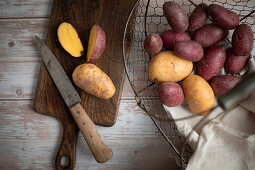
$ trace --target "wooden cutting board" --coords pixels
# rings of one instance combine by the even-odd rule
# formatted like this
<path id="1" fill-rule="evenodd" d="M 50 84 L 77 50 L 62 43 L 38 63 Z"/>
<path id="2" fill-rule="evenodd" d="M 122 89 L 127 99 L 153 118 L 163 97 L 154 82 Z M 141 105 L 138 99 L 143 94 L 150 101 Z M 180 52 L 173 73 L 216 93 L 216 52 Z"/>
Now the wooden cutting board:
<path id="1" fill-rule="evenodd" d="M 90 95 L 76 87 L 76 89 L 82 100 L 82 105 L 90 117 L 97 125 L 108 126 L 112 126 L 116 122 L 124 78 L 124 67 L 122 53 L 122 41 L 126 22 L 130 12 L 136 0 L 67 0 L 63 1 L 59 0 L 54 0 L 46 41 L 47 44 L 55 55 L 71 80 L 71 75 L 75 67 L 86 62 L 86 54 L 90 30 L 94 23 L 102 27 L 106 34 L 106 47 L 104 52 L 100 59 L 95 64 L 105 72 L 112 80 L 116 88 L 116 93 L 110 100 L 102 100 Z M 75 166 L 75 155 L 77 136 L 79 130 L 70 113 L 68 108 L 61 97 L 44 64 L 42 63 L 38 80 L 34 103 L 35 111 L 41 114 L 51 116 L 57 118 L 62 122 L 64 128 L 62 142 L 56 160 L 56 168 L 61 170 L 61 159 L 63 155 L 67 156 L 70 161 L 68 169 L 73 169 Z M 79 58 L 75 58 L 68 54 L 61 46 L 57 37 L 57 27 L 63 22 L 71 23 L 76 30 L 83 44 L 85 51 L 85 55 Z"/>

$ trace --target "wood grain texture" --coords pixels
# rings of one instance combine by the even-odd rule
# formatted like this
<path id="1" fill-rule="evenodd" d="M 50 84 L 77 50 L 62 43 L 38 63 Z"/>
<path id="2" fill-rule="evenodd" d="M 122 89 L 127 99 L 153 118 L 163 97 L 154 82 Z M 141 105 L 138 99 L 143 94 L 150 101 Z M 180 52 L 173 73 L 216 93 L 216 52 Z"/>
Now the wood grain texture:
<path id="1" fill-rule="evenodd" d="M 32 36 L 37 34 L 41 37 L 45 38 L 47 30 L 48 23 L 49 19 L 19 19 L 21 20 L 13 19 L 12 20 L 6 19 L 0 19 L 0 61 L 1 65 L 0 70 L 0 99 L 30 99 L 34 97 L 35 87 L 37 79 L 39 73 L 39 69 L 41 60 L 39 53 L 32 41 Z"/>
<path id="2" fill-rule="evenodd" d="M 96 126 L 93 122 L 89 117 L 79 102 L 69 108 L 72 115 L 84 138 L 90 149 L 90 150 L 94 157 L 96 161 L 100 163 L 104 163 L 108 161 L 112 158 L 113 154 L 113 151 L 103 142 L 96 128 Z M 60 169 L 61 167 L 61 163 L 57 164 L 57 169 Z"/>
<path id="3" fill-rule="evenodd" d="M 0 1 L 0 18 L 36 18 L 49 17 L 50 15 L 51 8 L 53 1 L 54 0 L 27 0 L 23 1 L 19 0 L 4 0 Z"/>
<path id="4" fill-rule="evenodd" d="M 56 0 L 53 5 L 48 34 L 46 42 L 58 59 L 70 78 L 74 68 L 80 64 L 85 63 L 85 57 L 73 58 L 65 52 L 58 42 L 56 31 L 60 23 L 64 21 L 72 24 L 76 29 L 86 50 L 91 25 L 96 24 L 100 25 L 107 35 L 106 48 L 103 55 L 95 64 L 104 71 L 112 80 L 116 88 L 116 94 L 109 100 L 102 100 L 88 94 L 77 88 L 77 90 L 82 99 L 82 104 L 88 114 L 96 124 L 107 126 L 111 126 L 115 123 L 122 89 L 124 74 L 124 67 L 122 59 L 122 38 L 124 30 L 125 22 L 127 18 L 134 1 L 111 1 L 111 4 L 107 1 L 73 1 L 71 0 L 63 2 Z M 37 86 L 37 92 L 35 96 L 35 107 L 36 111 L 45 114 L 49 113 L 53 116 L 56 114 L 58 118 L 63 118 L 59 114 L 64 115 L 69 113 L 65 105 L 47 71 L 43 63 L 42 65 Z M 108 10 L 110 8 L 113 10 Z"/>
<path id="5" fill-rule="evenodd" d="M 132 169 L 168 169 L 175 170 L 179 169 L 172 158 L 169 157 L 169 152 L 172 152 L 171 148 L 166 142 L 156 128 L 149 117 L 137 106 L 135 101 L 121 100 L 120 109 L 118 119 L 114 126 L 108 128 L 97 126 L 98 130 L 106 144 L 113 149 L 114 153 L 113 158 L 105 164 L 98 164 L 94 159 L 90 151 L 81 134 L 78 135 L 77 148 L 77 163 L 75 169 L 79 170 L 90 169 L 103 169 L 107 170 Z M 53 118 L 40 115 L 33 111 L 33 100 L 27 100 L 25 101 L 0 101 L 0 154 L 3 155 L 0 162 L 1 169 L 55 169 L 54 160 L 61 142 L 63 130 L 60 122 Z"/>
<path id="6" fill-rule="evenodd" d="M 95 124 L 106 126 L 111 126 L 116 123 L 121 93 L 123 87 L 124 73 L 124 66 L 122 56 L 122 38 L 124 31 L 126 21 L 130 11 L 134 4 L 135 0 L 123 1 L 113 1 L 101 0 L 97 1 L 67 0 L 69 1 L 54 0 L 46 42 L 68 75 L 70 80 L 73 70 L 79 65 L 85 63 L 87 57 L 74 58 L 69 55 L 61 46 L 58 40 L 56 32 L 59 25 L 63 22 L 68 22 L 75 28 L 86 50 L 88 44 L 88 40 L 91 27 L 95 24 L 99 25 L 106 32 L 106 47 L 104 52 L 100 59 L 95 64 L 106 73 L 111 79 L 115 87 L 116 91 L 114 96 L 108 100 L 104 100 L 88 94 L 79 88 L 76 89 L 82 100 L 81 104 L 85 108 L 86 112 Z M 75 143 L 78 128 L 60 94 L 45 67 L 44 63 L 42 63 L 38 80 L 34 103 L 35 109 L 38 113 L 55 117 L 61 121 L 65 127 L 64 130 L 68 129 L 71 136 L 65 135 L 56 159 L 56 165 L 57 169 L 61 169 L 59 161 L 62 157 L 61 152 L 69 153 L 67 157 L 71 160 L 68 167 L 72 169 L 75 167 L 75 157 L 73 158 L 75 151 Z M 96 152 L 95 148 L 85 134 L 85 138 L 89 145 L 97 161 L 104 162 L 111 157 L 111 154 L 105 154 L 109 157 L 105 159 L 98 159 L 103 157 L 99 157 L 101 152 Z M 65 147 L 66 143 L 63 141 L 73 141 Z"/>

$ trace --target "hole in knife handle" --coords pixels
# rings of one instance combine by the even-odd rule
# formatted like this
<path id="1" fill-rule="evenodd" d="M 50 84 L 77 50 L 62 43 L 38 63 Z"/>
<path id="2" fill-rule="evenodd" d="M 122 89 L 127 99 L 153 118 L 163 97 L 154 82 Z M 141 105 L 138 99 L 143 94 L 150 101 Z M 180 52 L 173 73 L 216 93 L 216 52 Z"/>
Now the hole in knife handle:
<path id="1" fill-rule="evenodd" d="M 70 159 L 67 155 L 63 155 L 60 160 L 61 169 L 62 168 L 64 169 L 69 168 L 70 164 Z"/>

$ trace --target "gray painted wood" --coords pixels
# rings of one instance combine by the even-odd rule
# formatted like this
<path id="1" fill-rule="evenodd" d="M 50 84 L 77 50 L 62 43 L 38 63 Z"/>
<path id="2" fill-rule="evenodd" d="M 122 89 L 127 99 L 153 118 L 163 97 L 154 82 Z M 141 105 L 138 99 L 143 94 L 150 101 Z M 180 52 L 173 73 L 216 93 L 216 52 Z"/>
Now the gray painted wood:
<path id="1" fill-rule="evenodd" d="M 0 162 L 1 169 L 54 169 L 54 161 L 61 141 L 62 129 L 60 122 L 50 117 L 40 115 L 33 111 L 33 100 L 41 59 L 37 50 L 32 42 L 33 35 L 37 35 L 43 39 L 46 37 L 49 18 L 52 4 L 52 0 L 29 0 L 25 1 L 15 0 L 0 1 L 0 108 L 0 155 L 2 155 Z M 136 104 L 134 100 L 134 94 L 126 78 L 124 85 L 118 119 L 115 125 L 111 128 L 97 127 L 104 141 L 114 150 L 114 156 L 112 160 L 106 164 L 99 164 L 95 161 L 81 135 L 79 133 L 76 158 L 77 160 L 76 169 L 178 169 L 173 159 L 168 156 L 171 149 L 159 133 L 150 119 Z"/>
<path id="2" fill-rule="evenodd" d="M 76 165 L 77 169 L 178 169 L 173 159 L 168 156 L 171 149 L 170 147 L 159 133 L 147 115 L 136 105 L 135 101 L 129 100 L 121 100 L 120 109 L 118 119 L 116 123 L 113 127 L 107 128 L 97 126 L 98 130 L 106 144 L 113 149 L 114 153 L 112 160 L 105 164 L 99 164 L 95 161 L 88 148 L 81 134 L 78 135 L 77 152 L 77 161 Z M 0 165 L 1 169 L 53 169 L 55 156 L 61 140 L 62 128 L 60 123 L 53 118 L 37 114 L 32 109 L 32 100 L 24 101 L 0 101 L 0 155 L 5 155 L 1 157 Z"/>

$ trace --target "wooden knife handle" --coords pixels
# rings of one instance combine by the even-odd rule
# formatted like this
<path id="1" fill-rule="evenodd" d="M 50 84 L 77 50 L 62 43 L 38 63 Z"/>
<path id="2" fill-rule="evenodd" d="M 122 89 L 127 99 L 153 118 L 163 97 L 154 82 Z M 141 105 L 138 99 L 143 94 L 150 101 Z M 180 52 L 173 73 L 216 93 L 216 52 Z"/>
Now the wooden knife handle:
<path id="1" fill-rule="evenodd" d="M 101 137 L 100 137 L 95 125 L 83 108 L 80 103 L 78 103 L 73 106 L 69 108 L 72 114 L 72 115 L 76 122 L 92 153 L 97 162 L 102 163 L 104 163 L 111 159 L 113 154 L 112 150 L 102 141 Z"/>

